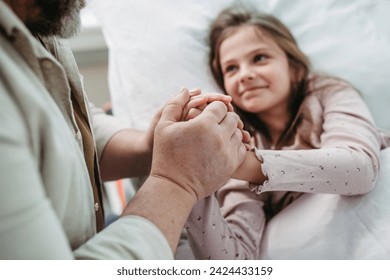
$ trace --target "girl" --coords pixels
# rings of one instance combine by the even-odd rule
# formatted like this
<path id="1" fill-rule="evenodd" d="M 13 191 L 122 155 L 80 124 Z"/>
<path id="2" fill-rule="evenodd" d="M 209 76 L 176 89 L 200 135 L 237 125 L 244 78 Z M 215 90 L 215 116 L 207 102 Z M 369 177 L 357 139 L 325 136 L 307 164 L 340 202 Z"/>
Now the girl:
<path id="1" fill-rule="evenodd" d="M 191 214 L 186 226 L 194 256 L 200 259 L 259 259 L 260 242 L 266 222 L 303 193 L 322 193 L 348 195 L 364 194 L 373 187 L 379 170 L 379 153 L 390 141 L 376 129 L 370 113 L 356 89 L 342 80 L 311 73 L 308 59 L 298 47 L 289 30 L 272 15 L 256 14 L 229 9 L 222 12 L 213 23 L 209 37 L 211 50 L 209 62 L 214 78 L 227 95 L 231 96 L 233 105 L 244 123 L 244 128 L 250 132 L 252 149 L 247 151 L 247 157 L 232 179 L 214 195 L 198 203 Z M 205 105 L 195 95 L 188 105 L 190 118 L 194 117 Z"/>

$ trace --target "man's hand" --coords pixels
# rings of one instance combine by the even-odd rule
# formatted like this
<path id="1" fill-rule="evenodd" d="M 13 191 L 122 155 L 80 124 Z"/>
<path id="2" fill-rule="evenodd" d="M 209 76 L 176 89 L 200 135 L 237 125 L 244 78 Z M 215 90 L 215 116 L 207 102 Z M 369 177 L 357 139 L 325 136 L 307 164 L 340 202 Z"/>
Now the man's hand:
<path id="1" fill-rule="evenodd" d="M 150 175 L 142 187 L 124 210 L 123 216 L 132 215 L 144 217 L 156 225 L 165 236 L 174 253 L 176 249 L 181 231 L 196 200 L 203 198 L 213 193 L 229 179 L 244 159 L 246 150 L 242 140 L 243 136 L 239 126 L 237 116 L 232 112 L 228 112 L 227 106 L 223 102 L 217 101 L 210 103 L 194 120 L 182 122 L 183 111 L 190 98 L 189 90 L 184 90 L 180 94 L 171 99 L 163 109 L 162 113 L 154 132 L 153 157 Z"/>
<path id="2" fill-rule="evenodd" d="M 153 158 L 151 176 L 163 178 L 176 184 L 199 199 L 206 197 L 215 191 L 227 181 L 244 159 L 246 149 L 242 141 L 243 137 L 240 122 L 235 113 L 229 112 L 226 104 L 220 101 L 215 101 L 209 104 L 196 118 L 186 122 L 181 121 L 184 108 L 191 98 L 188 90 L 184 89 L 181 94 L 174 97 L 164 108 L 160 120 L 155 128 Z"/>

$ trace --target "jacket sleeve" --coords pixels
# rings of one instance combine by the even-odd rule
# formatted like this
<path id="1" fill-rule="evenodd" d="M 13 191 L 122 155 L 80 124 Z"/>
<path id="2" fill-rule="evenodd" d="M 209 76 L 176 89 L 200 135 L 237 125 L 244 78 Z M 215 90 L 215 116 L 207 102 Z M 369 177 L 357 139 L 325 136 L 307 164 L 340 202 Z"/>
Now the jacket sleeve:
<path id="1" fill-rule="evenodd" d="M 100 259 L 121 260 L 125 259 L 132 260 L 149 260 L 153 259 L 168 260 L 173 258 L 172 251 L 166 239 L 157 226 L 145 218 L 137 216 L 126 216 L 119 219 L 111 224 L 73 252 L 76 259 Z"/>
<path id="2" fill-rule="evenodd" d="M 264 204 L 254 193 L 249 190 L 247 182 L 231 179 L 224 187 L 215 194 L 197 203 L 191 213 L 186 226 L 191 248 L 196 259 L 258 259 L 260 244 L 263 233 L 265 222 L 265 215 L 263 209 Z"/>

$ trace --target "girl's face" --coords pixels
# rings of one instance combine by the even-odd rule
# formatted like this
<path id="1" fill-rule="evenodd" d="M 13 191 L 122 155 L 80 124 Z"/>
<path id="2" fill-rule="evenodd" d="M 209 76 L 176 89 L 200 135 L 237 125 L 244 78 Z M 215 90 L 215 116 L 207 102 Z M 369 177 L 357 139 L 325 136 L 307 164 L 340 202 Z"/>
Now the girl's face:
<path id="1" fill-rule="evenodd" d="M 290 92 L 291 77 L 291 73 L 287 57 L 284 51 L 272 40 L 268 34 L 253 26 L 243 26 L 230 36 L 223 41 L 220 47 L 220 59 L 221 67 L 224 79 L 224 86 L 226 91 L 232 98 L 233 103 L 241 109 L 245 111 L 257 114 L 260 118 L 263 116 L 279 115 L 279 116 L 288 114 L 288 104 Z"/>

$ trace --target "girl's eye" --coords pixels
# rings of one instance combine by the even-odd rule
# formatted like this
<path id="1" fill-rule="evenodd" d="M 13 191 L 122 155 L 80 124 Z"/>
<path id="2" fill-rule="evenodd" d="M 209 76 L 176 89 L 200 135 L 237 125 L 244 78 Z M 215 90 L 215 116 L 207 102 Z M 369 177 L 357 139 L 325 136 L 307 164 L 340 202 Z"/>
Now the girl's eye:
<path id="1" fill-rule="evenodd" d="M 230 65 L 226 67 L 225 68 L 225 73 L 231 72 L 235 70 L 236 70 L 237 67 L 234 65 Z"/>
<path id="2" fill-rule="evenodd" d="M 262 61 L 266 59 L 266 56 L 261 54 L 258 54 L 254 56 L 253 60 L 254 62 L 258 62 Z"/>

